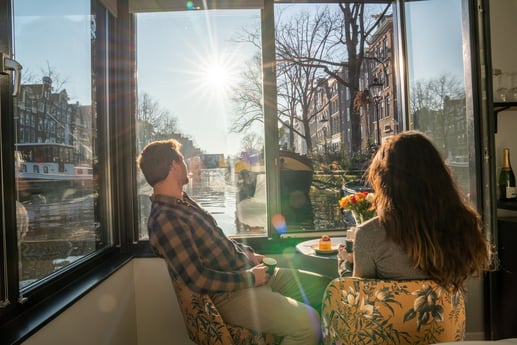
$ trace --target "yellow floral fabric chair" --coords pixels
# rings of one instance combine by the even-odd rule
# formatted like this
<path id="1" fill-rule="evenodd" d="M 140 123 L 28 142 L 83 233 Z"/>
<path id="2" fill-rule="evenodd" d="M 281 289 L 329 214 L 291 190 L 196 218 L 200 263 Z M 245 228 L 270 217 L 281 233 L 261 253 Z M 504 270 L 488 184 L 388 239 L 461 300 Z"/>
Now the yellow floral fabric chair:
<path id="1" fill-rule="evenodd" d="M 172 280 L 176 295 L 189 337 L 192 341 L 199 345 L 274 345 L 282 339 L 276 339 L 272 334 L 263 334 L 241 327 L 225 323 L 211 299 L 208 295 L 197 293 L 191 290 L 179 279 L 175 278 L 171 275 Z"/>
<path id="2" fill-rule="evenodd" d="M 334 279 L 328 286 L 323 296 L 322 317 L 324 345 L 365 344 L 379 345 L 386 344 L 393 344 L 400 345 L 405 344 L 420 345 L 464 340 L 465 331 L 465 306 L 462 292 L 453 293 L 441 287 L 431 280 L 408 280 L 404 281 L 369 279 L 347 277 Z"/>

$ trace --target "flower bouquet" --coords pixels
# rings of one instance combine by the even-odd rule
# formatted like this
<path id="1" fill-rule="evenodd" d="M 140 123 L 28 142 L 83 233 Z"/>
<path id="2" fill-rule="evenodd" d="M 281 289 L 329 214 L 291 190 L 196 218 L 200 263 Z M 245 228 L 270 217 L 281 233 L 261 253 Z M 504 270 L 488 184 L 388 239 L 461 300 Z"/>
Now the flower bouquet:
<path id="1" fill-rule="evenodd" d="M 359 192 L 349 195 L 342 197 L 339 201 L 339 207 L 343 210 L 351 211 L 357 225 L 365 221 L 375 216 L 375 209 L 372 208 L 372 201 L 374 194 L 367 192 Z"/>

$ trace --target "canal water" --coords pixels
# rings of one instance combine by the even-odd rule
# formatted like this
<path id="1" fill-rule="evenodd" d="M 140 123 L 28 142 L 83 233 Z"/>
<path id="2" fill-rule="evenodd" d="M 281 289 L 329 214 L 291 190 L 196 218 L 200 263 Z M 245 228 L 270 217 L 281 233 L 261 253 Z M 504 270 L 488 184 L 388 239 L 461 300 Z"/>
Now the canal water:
<path id="1" fill-rule="evenodd" d="M 23 203 L 28 215 L 28 231 L 20 242 L 22 281 L 24 285 L 41 278 L 83 257 L 104 246 L 109 245 L 94 213 L 96 200 L 90 185 L 83 188 L 67 188 L 64 192 L 55 188 L 40 188 L 41 195 Z M 236 176 L 227 174 L 226 169 L 210 169 L 202 173 L 200 182 L 187 185 L 186 190 L 190 196 L 210 212 L 227 235 L 243 234 L 236 222 L 238 191 Z M 344 220 L 338 205 L 340 194 L 338 190 L 322 189 L 313 188 L 310 193 L 311 214 L 306 224 L 299 224 L 298 231 L 325 231 L 345 229 L 349 226 Z M 139 240 L 147 239 L 147 222 L 150 206 L 149 196 L 151 189 L 147 186 L 140 189 L 138 200 L 140 208 Z M 265 234 L 265 227 L 261 233 L 249 233 L 253 235 Z"/>
<path id="2" fill-rule="evenodd" d="M 225 174 L 227 169 L 210 169 L 210 173 L 202 174 L 201 182 L 195 185 L 189 184 L 186 189 L 190 196 L 210 212 L 227 235 L 234 235 L 239 233 L 238 227 L 235 221 L 235 217 L 238 189 L 236 179 Z M 303 223 L 297 224 L 297 228 L 303 231 L 323 231 L 349 228 L 350 224 L 345 221 L 337 202 L 341 196 L 340 190 L 312 188 L 309 195 L 312 208 L 312 215 Z"/>

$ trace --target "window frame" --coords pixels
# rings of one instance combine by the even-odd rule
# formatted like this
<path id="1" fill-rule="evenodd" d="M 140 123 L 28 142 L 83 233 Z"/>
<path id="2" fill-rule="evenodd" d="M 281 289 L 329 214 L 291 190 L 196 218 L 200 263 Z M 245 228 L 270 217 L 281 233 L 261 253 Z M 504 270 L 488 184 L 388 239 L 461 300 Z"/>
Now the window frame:
<path id="1" fill-rule="evenodd" d="M 100 212 L 101 226 L 107 230 L 110 244 L 39 280 L 26 289 L 19 290 L 18 261 L 6 258 L 18 258 L 16 231 L 7 230 L 17 227 L 14 200 L 2 199 L 3 227 L 7 227 L 4 246 L 0 246 L 0 263 L 7 268 L 3 280 L 9 284 L 1 289 L 0 322 L 0 343 L 20 343 L 42 327 L 49 321 L 129 261 L 133 256 L 134 213 L 127 211 L 136 206 L 132 203 L 133 193 L 131 182 L 126 179 L 134 168 L 133 152 L 128 152 L 129 145 L 123 143 L 132 141 L 132 135 L 127 130 L 127 126 L 131 126 L 131 116 L 122 116 L 135 108 L 130 104 L 134 98 L 130 91 L 134 83 L 134 73 L 130 66 L 134 66 L 134 58 L 129 62 L 127 56 L 135 56 L 130 50 L 132 20 L 128 13 L 119 12 L 117 19 L 97 0 L 91 0 L 90 7 L 96 21 L 96 45 L 91 47 L 100 58 L 92 60 L 92 75 L 95 79 L 95 97 L 99 122 L 96 140 L 109 140 L 98 147 L 100 186 Z M 2 131 L 3 156 L 2 163 L 2 194 L 15 196 L 14 155 L 14 131 Z M 9 114 L 14 104 L 10 91 L 10 78 L 0 78 L 0 94 L 3 114 Z M 11 2 L 7 1 L 0 8 L 1 24 L 0 29 L 2 33 L 13 32 Z M 14 128 L 13 117 L 3 115 L 1 119 L 3 128 Z M 11 49 L 12 41 L 1 40 L 2 51 Z M 126 181 L 118 185 L 116 181 Z"/>

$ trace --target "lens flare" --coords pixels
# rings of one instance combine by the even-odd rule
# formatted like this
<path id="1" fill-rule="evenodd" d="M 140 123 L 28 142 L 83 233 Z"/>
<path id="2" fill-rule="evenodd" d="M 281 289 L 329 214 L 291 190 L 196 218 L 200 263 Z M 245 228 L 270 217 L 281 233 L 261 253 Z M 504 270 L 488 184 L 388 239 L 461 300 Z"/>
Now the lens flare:
<path id="1" fill-rule="evenodd" d="M 280 214 L 276 214 L 272 217 L 271 221 L 278 234 L 285 234 L 287 231 L 287 225 L 284 216 Z"/>

